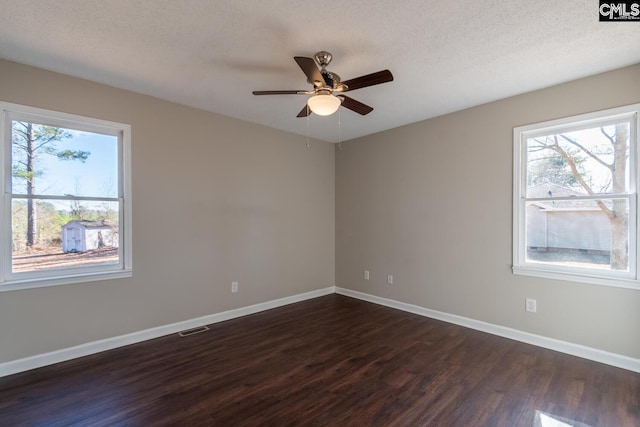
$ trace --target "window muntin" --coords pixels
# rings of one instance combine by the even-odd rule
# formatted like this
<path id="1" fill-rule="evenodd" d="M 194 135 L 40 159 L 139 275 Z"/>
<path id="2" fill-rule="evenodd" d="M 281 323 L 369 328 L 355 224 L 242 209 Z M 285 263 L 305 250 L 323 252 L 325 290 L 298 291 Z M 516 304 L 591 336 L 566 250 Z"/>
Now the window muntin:
<path id="1" fill-rule="evenodd" d="M 1 253 L 3 259 L 0 280 L 0 291 L 129 276 L 131 272 L 130 181 L 130 129 L 127 125 L 4 103 L 0 103 L 2 107 L 3 168 L 4 214 L 0 220 L 3 241 Z"/>
<path id="2" fill-rule="evenodd" d="M 638 221 L 636 211 L 637 109 L 637 105 L 582 116 L 516 128 L 514 130 L 514 273 L 606 284 L 621 284 L 628 287 L 637 287 L 636 233 Z"/>

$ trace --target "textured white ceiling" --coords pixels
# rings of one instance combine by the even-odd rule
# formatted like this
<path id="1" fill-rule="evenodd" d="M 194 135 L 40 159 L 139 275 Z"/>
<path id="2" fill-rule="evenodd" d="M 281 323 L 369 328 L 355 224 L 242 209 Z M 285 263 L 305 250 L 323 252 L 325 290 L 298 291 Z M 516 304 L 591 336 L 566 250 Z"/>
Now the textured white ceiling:
<path id="1" fill-rule="evenodd" d="M 329 68 L 345 80 L 388 68 L 394 73 L 395 82 L 349 92 L 349 96 L 376 108 L 365 117 L 345 109 L 331 117 L 312 116 L 308 124 L 311 137 L 329 141 L 346 140 L 499 99 L 640 62 L 640 22 L 598 22 L 598 2 L 591 0 L 325 0 L 318 2 L 296 0 L 0 0 L 0 57 L 122 88 L 306 136 L 308 120 L 295 117 L 307 100 L 303 95 L 253 97 L 252 90 L 311 88 L 292 56 L 312 56 L 318 50 L 328 50 L 335 56 Z"/>

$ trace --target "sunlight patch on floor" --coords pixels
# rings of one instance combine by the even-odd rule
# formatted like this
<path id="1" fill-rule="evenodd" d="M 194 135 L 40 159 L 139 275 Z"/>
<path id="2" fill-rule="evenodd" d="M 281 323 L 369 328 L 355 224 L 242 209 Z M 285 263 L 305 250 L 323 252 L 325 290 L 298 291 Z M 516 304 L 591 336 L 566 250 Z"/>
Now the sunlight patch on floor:
<path id="1" fill-rule="evenodd" d="M 533 427 L 592 427 L 588 425 L 574 420 L 570 420 L 565 418 L 550 414 L 539 411 L 536 411 Z"/>

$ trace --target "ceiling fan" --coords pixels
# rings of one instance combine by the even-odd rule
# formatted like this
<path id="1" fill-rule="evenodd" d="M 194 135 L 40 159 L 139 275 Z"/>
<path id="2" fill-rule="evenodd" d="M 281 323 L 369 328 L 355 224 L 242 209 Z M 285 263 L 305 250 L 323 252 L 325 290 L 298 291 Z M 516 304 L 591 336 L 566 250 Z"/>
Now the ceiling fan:
<path id="1" fill-rule="evenodd" d="M 362 115 L 370 113 L 373 108 L 341 93 L 393 81 L 393 74 L 388 70 L 384 70 L 341 82 L 339 75 L 326 69 L 332 59 L 332 54 L 325 51 L 320 51 L 312 58 L 295 56 L 295 60 L 307 77 L 307 82 L 313 85 L 313 90 L 285 90 L 253 91 L 253 95 L 285 95 L 289 94 L 306 95 L 312 95 L 303 109 L 298 113 L 297 117 L 306 117 L 313 113 L 323 116 L 327 116 L 336 112 L 341 105 L 346 108 Z M 321 67 L 319 70 L 317 64 Z"/>

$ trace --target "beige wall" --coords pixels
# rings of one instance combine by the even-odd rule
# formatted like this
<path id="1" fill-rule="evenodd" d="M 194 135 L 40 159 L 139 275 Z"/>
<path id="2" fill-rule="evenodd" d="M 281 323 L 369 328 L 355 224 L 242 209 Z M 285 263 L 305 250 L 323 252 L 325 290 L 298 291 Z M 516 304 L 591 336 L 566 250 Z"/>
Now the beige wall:
<path id="1" fill-rule="evenodd" d="M 342 151 L 334 153 L 333 144 L 314 142 L 306 149 L 305 138 L 78 79 L 0 60 L 0 100 L 132 124 L 134 278 L 0 293 L 0 363 L 16 359 L 326 287 L 335 285 L 633 357 L 640 358 L 640 291 L 518 276 L 511 274 L 512 127 L 632 103 L 640 102 L 640 65 L 477 107 L 342 144 Z M 538 314 L 524 312 L 524 297 L 537 298 Z M 240 282 L 240 293 L 230 294 L 230 282 Z M 362 281 L 362 270 L 371 270 L 371 281 Z M 394 274 L 395 285 L 386 285 L 386 274 Z"/>
<path id="2" fill-rule="evenodd" d="M 133 188 L 133 278 L 0 293 L 0 363 L 85 343 L 331 286 L 334 282 L 334 144 L 314 142 L 307 148 L 305 138 L 86 81 L 0 60 L 0 100 L 126 123 L 132 126 Z M 231 281 L 239 281 L 240 291 L 235 295 L 230 292 Z"/>
<path id="3" fill-rule="evenodd" d="M 424 307 L 633 357 L 640 358 L 640 291 L 512 275 L 512 130 L 517 126 L 640 102 L 640 65 L 631 67 L 484 105 L 344 143 L 336 155 L 336 286 L 347 288 Z M 526 313 L 525 297 L 537 299 L 537 314 Z M 363 270 L 371 270 L 371 281 L 362 280 Z M 394 274 L 395 285 L 386 285 L 387 274 Z"/>

